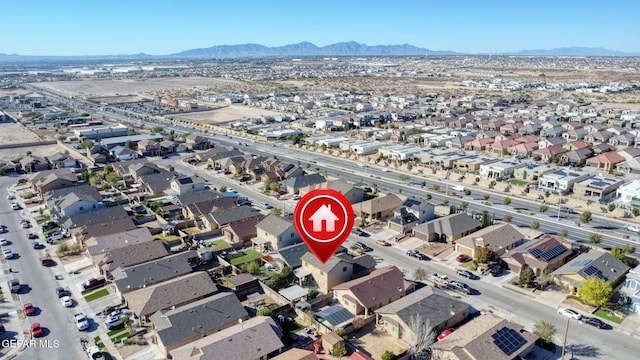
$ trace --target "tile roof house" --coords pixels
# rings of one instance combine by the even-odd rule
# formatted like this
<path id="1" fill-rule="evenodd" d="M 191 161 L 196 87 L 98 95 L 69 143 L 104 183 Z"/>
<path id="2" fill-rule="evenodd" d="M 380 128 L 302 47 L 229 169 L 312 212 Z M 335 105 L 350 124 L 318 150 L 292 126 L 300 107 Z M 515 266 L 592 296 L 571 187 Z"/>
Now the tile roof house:
<path id="1" fill-rule="evenodd" d="M 198 255 L 196 251 L 186 251 L 147 262 L 128 267 L 119 267 L 113 270 L 111 274 L 116 288 L 116 293 L 119 295 L 171 279 L 180 276 L 188 274 L 192 271 L 192 266 L 190 262 L 194 260 Z"/>
<path id="2" fill-rule="evenodd" d="M 464 254 L 468 255 L 473 258 L 475 255 L 476 248 L 489 246 L 498 257 L 502 254 L 521 245 L 527 241 L 524 235 L 516 228 L 510 224 L 504 223 L 489 226 L 472 233 L 457 240 L 455 244 L 455 251 Z"/>
<path id="3" fill-rule="evenodd" d="M 333 297 L 337 299 L 338 303 L 355 315 L 363 314 L 367 317 L 379 308 L 400 298 L 415 290 L 415 283 L 404 279 L 404 275 L 401 270 L 394 266 L 388 266 L 372 271 L 369 275 L 333 286 Z"/>
<path id="4" fill-rule="evenodd" d="M 216 293 L 218 289 L 211 279 L 207 272 L 196 272 L 123 294 L 123 298 L 132 312 L 140 318 L 141 323 L 145 323 L 151 315 L 158 311 L 180 306 L 206 297 Z"/>
<path id="5" fill-rule="evenodd" d="M 307 193 L 313 190 L 318 189 L 331 189 L 339 192 L 347 198 L 351 204 L 359 203 L 359 202 L 363 201 L 364 196 L 364 192 L 363 190 L 344 180 L 340 179 L 311 185 L 303 188 L 299 191 L 300 196 L 303 196 Z"/>
<path id="6" fill-rule="evenodd" d="M 385 332 L 395 338 L 403 340 L 412 345 L 417 341 L 414 333 L 418 322 L 430 323 L 431 328 L 423 330 L 437 334 L 446 329 L 457 325 L 466 319 L 469 313 L 470 305 L 444 292 L 436 292 L 433 287 L 427 286 L 376 310 L 376 323 L 382 323 Z"/>
<path id="7" fill-rule="evenodd" d="M 522 326 L 489 313 L 476 318 L 462 326 L 442 340 L 431 345 L 433 359 L 460 360 L 482 360 L 486 359 L 503 360 L 524 359 L 530 353 L 539 337 L 525 330 Z"/>
<path id="8" fill-rule="evenodd" d="M 182 205 L 182 214 L 185 219 L 195 219 L 201 216 L 217 211 L 228 209 L 236 206 L 236 201 L 231 197 L 220 196 L 216 198 L 199 201 Z M 205 192 L 198 192 L 197 195 L 208 195 L 212 191 L 207 191 Z M 180 199 L 177 204 L 181 204 Z"/>
<path id="9" fill-rule="evenodd" d="M 112 250 L 93 256 L 92 259 L 94 264 L 100 273 L 105 275 L 107 278 L 111 277 L 111 272 L 118 268 L 124 268 L 154 260 L 167 256 L 169 253 L 162 241 L 152 241 L 132 245 L 122 248 Z"/>
<path id="10" fill-rule="evenodd" d="M 211 147 L 211 143 L 209 139 L 206 137 L 201 136 L 196 134 L 190 134 L 186 137 L 185 141 L 187 145 L 190 149 L 198 150 L 202 150 L 207 149 Z"/>
<path id="11" fill-rule="evenodd" d="M 170 182 L 170 188 L 172 193 L 178 195 L 193 192 L 202 191 L 206 189 L 206 185 L 204 180 L 200 177 L 192 176 L 184 176 L 182 177 L 173 178 Z"/>
<path id="12" fill-rule="evenodd" d="M 138 178 L 139 183 L 142 185 L 140 189 L 146 193 L 152 195 L 157 195 L 164 194 L 165 191 L 171 188 L 171 181 L 176 175 L 175 173 L 167 171 L 161 171 L 161 172 L 143 175 Z"/>
<path id="13" fill-rule="evenodd" d="M 556 283 L 572 293 L 577 293 L 577 289 L 582 282 L 589 276 L 595 276 L 604 279 L 615 289 L 617 285 L 622 282 L 630 268 L 627 265 L 613 257 L 610 253 L 602 252 L 595 250 L 591 250 L 582 254 L 555 270 L 552 274 Z"/>
<path id="14" fill-rule="evenodd" d="M 270 317 L 258 316 L 245 321 L 241 324 L 237 324 L 233 326 L 184 345 L 170 351 L 169 356 L 174 360 L 197 360 L 220 359 L 247 360 L 264 360 L 279 354 L 284 345 L 280 339 L 282 335 L 278 327 Z"/>
<path id="15" fill-rule="evenodd" d="M 42 171 L 31 177 L 31 184 L 35 191 L 42 197 L 48 192 L 54 190 L 76 186 L 78 183 L 78 178 L 76 174 L 72 173 L 70 169 L 66 168 L 52 170 Z"/>
<path id="16" fill-rule="evenodd" d="M 23 171 L 29 173 L 43 171 L 49 169 L 49 165 L 47 161 L 43 157 L 37 156 L 25 156 L 24 158 L 20 159 L 19 163 Z"/>
<path id="17" fill-rule="evenodd" d="M 302 189 L 309 186 L 316 184 L 320 184 L 326 182 L 326 180 L 321 174 L 317 173 L 313 173 L 296 177 L 289 178 L 280 182 L 280 183 L 288 193 L 298 193 Z"/>
<path id="18" fill-rule="evenodd" d="M 555 237 L 548 235 L 543 236 L 525 243 L 514 249 L 501 255 L 500 258 L 508 266 L 509 270 L 517 274 L 525 267 L 531 268 L 537 276 L 546 271 L 552 271 L 563 265 L 567 259 L 573 252 L 566 247 Z"/>
<path id="19" fill-rule="evenodd" d="M 113 250 L 141 243 L 149 242 L 153 241 L 153 237 L 147 227 L 134 228 L 135 229 L 118 232 L 102 236 L 96 236 L 87 239 L 84 243 L 86 245 L 89 256 L 93 256 Z"/>
<path id="20" fill-rule="evenodd" d="M 395 194 L 386 194 L 388 195 L 378 197 L 352 205 L 353 210 L 355 215 L 358 217 L 366 216 L 370 220 L 379 220 L 386 219 L 393 216 L 396 208 L 402 204 L 403 200 Z"/>
<path id="21" fill-rule="evenodd" d="M 471 233 L 481 228 L 481 222 L 465 213 L 458 213 L 438 218 L 416 226 L 412 230 L 412 236 L 416 237 L 425 241 L 430 241 L 454 243 L 458 239 Z"/>
<path id="22" fill-rule="evenodd" d="M 104 223 L 111 221 L 127 218 L 129 217 L 125 209 L 121 206 L 115 206 L 95 210 L 93 211 L 79 213 L 58 219 L 61 228 L 69 230 L 79 227 L 89 225 Z"/>
<path id="23" fill-rule="evenodd" d="M 250 244 L 257 234 L 257 224 L 263 220 L 262 216 L 257 217 L 253 217 L 224 225 L 220 226 L 220 232 L 227 241 L 231 243 L 242 243 L 246 245 Z"/>
<path id="24" fill-rule="evenodd" d="M 257 210 L 248 206 L 238 206 L 232 208 L 216 211 L 202 216 L 197 222 L 201 221 L 203 226 L 210 231 L 212 230 L 219 229 L 224 225 L 230 224 L 253 218 L 258 218 L 262 219 L 263 215 Z"/>
<path id="25" fill-rule="evenodd" d="M 251 239 L 252 243 L 262 249 L 266 248 L 269 249 L 276 250 L 298 243 L 302 241 L 295 228 L 292 220 L 271 214 L 260 221 L 256 226 L 257 233 L 255 238 Z"/>
<path id="26" fill-rule="evenodd" d="M 202 202 L 215 200 L 223 197 L 219 192 L 211 190 L 204 190 L 200 191 L 194 192 L 189 192 L 181 194 L 175 196 L 176 203 L 180 206 L 184 207 L 188 205 Z M 205 214 L 206 212 L 201 213 Z"/>
<path id="27" fill-rule="evenodd" d="M 586 159 L 586 165 L 607 171 L 615 169 L 616 165 L 625 161 L 624 157 L 616 152 L 608 152 Z"/>
<path id="28" fill-rule="evenodd" d="M 233 293 L 219 293 L 185 305 L 168 310 L 160 310 L 149 317 L 158 340 L 158 345 L 163 353 L 168 354 L 172 350 L 207 336 L 238 324 L 239 320 L 244 320 L 248 314 L 244 307 Z"/>
<path id="29" fill-rule="evenodd" d="M 272 252 L 271 255 L 274 258 L 275 262 L 279 263 L 280 267 L 284 266 L 288 266 L 295 269 L 302 266 L 302 256 L 306 253 L 310 251 L 305 243 L 299 243 L 278 249 L 276 252 Z"/>
<path id="30" fill-rule="evenodd" d="M 302 272 L 301 277 L 311 276 L 320 292 L 327 293 L 336 285 L 369 274 L 375 266 L 375 261 L 367 254 L 355 257 L 342 253 L 333 256 L 324 264 L 319 261 L 310 251 L 301 256 L 302 264 Z"/>
<path id="31" fill-rule="evenodd" d="M 80 184 L 81 185 L 52 190 L 44 194 L 44 199 L 47 204 L 47 208 L 50 210 L 52 217 L 60 218 L 98 209 L 105 207 L 102 201 L 102 196 L 96 188 L 88 184 Z"/>
<path id="32" fill-rule="evenodd" d="M 137 227 L 130 217 L 113 220 L 106 220 L 100 223 L 94 223 L 77 227 L 70 229 L 71 236 L 74 238 L 76 243 L 80 244 L 84 244 L 85 241 L 93 237 L 100 237 L 136 229 Z"/>
<path id="33" fill-rule="evenodd" d="M 435 216 L 435 207 L 431 204 L 425 201 L 422 201 L 412 197 L 404 199 L 403 203 L 394 210 L 394 216 L 388 219 L 388 228 L 403 234 L 410 232 L 411 228 L 426 221 L 432 220 Z"/>

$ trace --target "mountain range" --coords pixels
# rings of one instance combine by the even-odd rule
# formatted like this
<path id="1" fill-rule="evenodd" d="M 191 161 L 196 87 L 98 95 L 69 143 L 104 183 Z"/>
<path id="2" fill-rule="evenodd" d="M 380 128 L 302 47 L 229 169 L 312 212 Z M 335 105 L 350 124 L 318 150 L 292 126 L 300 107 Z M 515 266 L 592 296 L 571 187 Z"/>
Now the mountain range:
<path id="1" fill-rule="evenodd" d="M 269 47 L 257 44 L 221 45 L 204 48 L 193 49 L 166 55 L 150 55 L 142 53 L 136 54 L 114 55 L 72 56 L 26 56 L 14 54 L 0 54 L 0 61 L 39 61 L 90 60 L 131 60 L 138 59 L 142 60 L 183 59 L 238 58 L 265 57 L 272 57 L 343 56 L 446 56 L 465 55 L 469 56 L 480 55 L 489 55 L 489 53 L 467 53 L 426 49 L 408 44 L 398 45 L 377 45 L 371 46 L 361 43 L 351 41 L 332 44 L 320 47 L 309 42 L 305 42 L 275 47 Z M 524 56 L 640 56 L 640 53 L 628 53 L 597 47 L 565 47 L 552 49 L 524 50 L 515 52 L 493 53 L 491 55 Z"/>

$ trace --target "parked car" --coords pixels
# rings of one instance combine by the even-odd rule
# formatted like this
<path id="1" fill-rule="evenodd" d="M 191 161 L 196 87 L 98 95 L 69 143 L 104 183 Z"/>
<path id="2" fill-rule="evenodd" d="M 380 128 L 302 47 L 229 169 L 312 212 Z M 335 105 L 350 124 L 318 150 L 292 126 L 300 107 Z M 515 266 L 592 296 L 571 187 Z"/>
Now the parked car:
<path id="1" fill-rule="evenodd" d="M 391 246 L 391 244 L 385 240 L 376 240 L 376 243 L 379 245 L 387 247 L 385 246 Z"/>
<path id="2" fill-rule="evenodd" d="M 8 232 L 8 227 L 7 229 L 6 225 L 0 224 L 0 233 L 4 233 Z"/>
<path id="3" fill-rule="evenodd" d="M 73 301 L 70 296 L 64 296 L 60 298 L 62 304 L 66 307 L 73 307 Z"/>
<path id="4" fill-rule="evenodd" d="M 63 297 L 68 297 L 71 295 L 70 291 L 67 290 L 62 287 L 58 287 L 57 289 L 56 287 L 56 294 L 59 299 Z"/>
<path id="5" fill-rule="evenodd" d="M 292 197 L 292 200 L 300 200 L 300 195 L 296 194 Z"/>
<path id="6" fill-rule="evenodd" d="M 27 236 L 28 239 L 37 239 L 38 237 L 38 235 L 34 233 L 28 233 Z"/>
<path id="7" fill-rule="evenodd" d="M 21 209 L 20 205 L 14 202 L 11 204 L 11 208 L 14 210 L 19 210 Z"/>
<path id="8" fill-rule="evenodd" d="M 124 328 L 125 324 L 119 319 L 114 320 L 116 321 L 109 321 L 105 322 L 104 327 L 109 331 L 113 330 L 120 329 Z"/>
<path id="9" fill-rule="evenodd" d="M 373 249 L 367 245 L 361 242 L 356 242 L 356 246 L 357 248 L 362 250 L 366 252 L 374 251 L 373 250 Z"/>
<path id="10" fill-rule="evenodd" d="M 14 200 L 15 198 L 12 194 L 8 194 L 6 198 L 8 199 L 6 200 Z"/>
<path id="11" fill-rule="evenodd" d="M 11 293 L 17 293 L 19 292 L 21 287 L 20 283 L 18 279 L 10 279 L 9 281 L 8 279 L 8 284 Z"/>
<path id="12" fill-rule="evenodd" d="M 471 260 L 471 259 L 468 255 L 464 254 L 460 254 L 455 258 L 456 262 L 461 263 L 465 263 Z"/>
<path id="13" fill-rule="evenodd" d="M 46 242 L 50 244 L 53 244 L 54 242 L 63 238 L 63 234 L 59 231 L 56 230 L 51 232 L 46 235 Z"/>
<path id="14" fill-rule="evenodd" d="M 82 285 L 85 290 L 94 288 L 105 284 L 106 280 L 104 276 L 99 276 L 96 278 L 91 278 L 86 281 L 82 283 Z"/>
<path id="15" fill-rule="evenodd" d="M 502 266 L 496 265 L 489 269 L 490 274 L 495 277 L 501 274 L 502 274 L 503 270 Z"/>
<path id="16" fill-rule="evenodd" d="M 31 316 L 35 314 L 36 310 L 36 308 L 30 303 L 25 303 L 23 306 L 23 313 L 27 316 Z"/>
<path id="17" fill-rule="evenodd" d="M 33 323 L 30 328 L 31 336 L 34 337 L 39 337 L 43 335 L 43 330 L 39 323 Z"/>
<path id="18" fill-rule="evenodd" d="M 431 279 L 434 281 L 444 285 L 448 285 L 450 282 L 449 278 L 446 275 L 442 274 L 435 273 L 431 275 Z"/>
<path id="19" fill-rule="evenodd" d="M 5 249 L 4 251 L 3 249 L 3 255 L 5 259 L 12 259 L 14 256 L 13 252 L 9 249 Z"/>
<path id="20" fill-rule="evenodd" d="M 89 327 L 89 322 L 84 313 L 80 312 L 81 313 L 74 314 L 74 320 L 78 329 L 78 330 L 82 331 L 88 329 Z"/>
<path id="21" fill-rule="evenodd" d="M 558 308 L 558 313 L 564 316 L 572 318 L 576 320 L 580 320 L 582 317 L 582 315 L 571 309 L 562 308 Z"/>
<path id="22" fill-rule="evenodd" d="M 10 243 L 7 239 L 3 238 L 0 238 L 0 246 L 6 246 L 10 244 Z"/>
<path id="23" fill-rule="evenodd" d="M 459 269 L 455 272 L 459 275 L 473 280 L 480 278 L 478 276 L 468 270 Z"/>
<path id="24" fill-rule="evenodd" d="M 369 235 L 369 234 L 362 230 L 358 228 L 353 228 L 352 231 L 353 234 L 364 237 L 368 237 Z"/>
<path id="25" fill-rule="evenodd" d="M 425 255 L 415 250 L 408 250 L 406 253 L 406 254 L 419 260 L 426 261 L 430 259 Z"/>
<path id="26" fill-rule="evenodd" d="M 466 283 L 455 281 L 451 281 L 448 285 L 450 289 L 464 293 L 471 296 L 472 290 Z"/>
<path id="27" fill-rule="evenodd" d="M 579 321 L 583 324 L 587 324 L 595 327 L 600 329 L 604 329 L 608 327 L 606 323 L 599 319 L 592 317 L 582 317 Z"/>
<path id="28" fill-rule="evenodd" d="M 263 208 L 268 210 L 273 208 L 273 206 L 265 202 L 261 202 L 260 204 L 261 208 L 262 206 Z"/>
<path id="29" fill-rule="evenodd" d="M 449 335 L 455 331 L 455 329 L 453 328 L 449 328 L 445 330 L 440 334 L 437 336 L 438 340 L 442 340 Z"/>
<path id="30" fill-rule="evenodd" d="M 640 225 L 630 225 L 626 227 L 627 230 L 635 233 L 640 232 Z"/>

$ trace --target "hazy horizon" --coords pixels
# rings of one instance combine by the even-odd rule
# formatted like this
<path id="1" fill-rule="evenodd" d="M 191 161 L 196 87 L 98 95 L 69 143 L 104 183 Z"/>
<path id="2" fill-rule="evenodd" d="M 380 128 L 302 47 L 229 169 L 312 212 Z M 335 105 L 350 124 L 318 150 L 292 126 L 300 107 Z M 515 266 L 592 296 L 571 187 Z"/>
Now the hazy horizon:
<path id="1" fill-rule="evenodd" d="M 615 2 L 570 0 L 558 2 L 547 0 L 527 3 L 518 2 L 454 0 L 446 2 L 408 1 L 393 2 L 374 0 L 364 3 L 354 3 L 329 0 L 319 3 L 284 0 L 276 3 L 260 2 L 253 4 L 220 1 L 188 0 L 179 3 L 167 0 L 115 1 L 104 3 L 61 4 L 40 0 L 26 2 L 3 2 L 3 26 L 12 33 L 0 39 L 0 53 L 24 55 L 67 56 L 128 55 L 142 53 L 153 55 L 166 55 L 194 49 L 219 45 L 258 44 L 270 47 L 309 42 L 321 47 L 331 44 L 352 41 L 369 45 L 395 45 L 408 44 L 432 50 L 479 54 L 514 52 L 525 50 L 573 47 L 589 47 L 629 53 L 639 53 L 640 27 L 636 26 L 634 16 L 640 11 L 640 2 L 625 0 Z"/>

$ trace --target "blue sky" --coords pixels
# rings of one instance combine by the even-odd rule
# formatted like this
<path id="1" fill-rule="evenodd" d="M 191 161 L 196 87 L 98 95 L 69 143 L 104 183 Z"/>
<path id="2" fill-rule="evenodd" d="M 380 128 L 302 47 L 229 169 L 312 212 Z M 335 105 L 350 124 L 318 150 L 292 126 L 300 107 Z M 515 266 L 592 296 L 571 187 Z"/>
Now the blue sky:
<path id="1" fill-rule="evenodd" d="M 640 12 L 640 0 L 581 1 L 563 0 L 514 1 L 472 0 L 404 0 L 392 1 L 370 0 L 247 0 L 243 1 L 195 0 L 127 0 L 96 1 L 92 0 L 24 0 L 20 1 L 2 0 L 0 4 L 1 21 L 0 53 L 28 55 L 88 55 L 145 53 L 159 55 L 212 46 L 254 43 L 270 46 L 279 46 L 306 41 L 322 46 L 338 42 L 355 41 L 372 45 L 406 43 L 434 50 L 448 50 L 473 53 L 495 53 L 528 49 L 546 49 L 575 46 L 598 47 L 627 52 L 640 52 L 640 28 L 637 17 Z"/>

